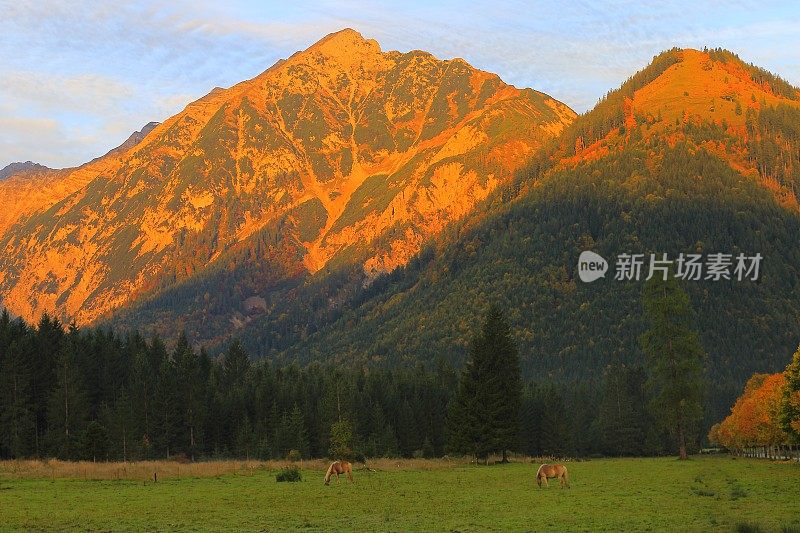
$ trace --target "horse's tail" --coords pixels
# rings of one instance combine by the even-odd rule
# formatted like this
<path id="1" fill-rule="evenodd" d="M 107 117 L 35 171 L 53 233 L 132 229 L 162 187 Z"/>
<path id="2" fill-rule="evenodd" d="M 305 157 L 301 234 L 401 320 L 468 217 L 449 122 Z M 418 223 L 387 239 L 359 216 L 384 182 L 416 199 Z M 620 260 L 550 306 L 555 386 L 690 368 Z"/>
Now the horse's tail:
<path id="1" fill-rule="evenodd" d="M 566 486 L 569 487 L 569 479 L 568 470 L 566 466 L 564 466 L 563 469 L 564 469 L 564 473 L 563 475 Z"/>

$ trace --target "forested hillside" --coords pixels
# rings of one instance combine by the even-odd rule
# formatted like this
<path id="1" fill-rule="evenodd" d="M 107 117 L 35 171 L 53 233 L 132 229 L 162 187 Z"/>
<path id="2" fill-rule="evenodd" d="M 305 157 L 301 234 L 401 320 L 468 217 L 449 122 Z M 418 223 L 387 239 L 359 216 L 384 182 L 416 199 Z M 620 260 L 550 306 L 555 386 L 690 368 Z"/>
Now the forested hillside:
<path id="1" fill-rule="evenodd" d="M 330 360 L 398 365 L 444 357 L 458 364 L 464 354 L 475 319 L 493 303 L 507 309 L 519 343 L 524 375 L 530 378 L 568 382 L 597 378 L 609 364 L 635 364 L 643 360 L 636 341 L 641 331 L 641 283 L 614 281 L 611 275 L 588 286 L 575 278 L 578 253 L 589 248 L 611 260 L 619 253 L 700 253 L 763 254 L 762 272 L 758 281 L 684 282 L 697 314 L 697 326 L 710 357 L 708 371 L 714 387 L 709 396 L 708 422 L 724 414 L 747 378 L 754 372 L 774 372 L 782 368 L 800 338 L 800 303 L 797 238 L 800 222 L 793 190 L 797 179 L 798 111 L 795 92 L 782 97 L 780 79 L 764 74 L 756 81 L 752 69 L 724 52 L 666 52 L 574 124 L 511 185 L 487 201 L 470 219 L 452 228 L 407 266 L 378 280 L 333 311 L 322 314 L 337 319 L 308 336 L 317 324 L 313 313 L 267 317 L 243 337 L 246 345 L 277 361 Z M 705 83 L 731 99 L 697 101 L 682 95 Z M 298 326 L 309 318 L 310 327 Z"/>

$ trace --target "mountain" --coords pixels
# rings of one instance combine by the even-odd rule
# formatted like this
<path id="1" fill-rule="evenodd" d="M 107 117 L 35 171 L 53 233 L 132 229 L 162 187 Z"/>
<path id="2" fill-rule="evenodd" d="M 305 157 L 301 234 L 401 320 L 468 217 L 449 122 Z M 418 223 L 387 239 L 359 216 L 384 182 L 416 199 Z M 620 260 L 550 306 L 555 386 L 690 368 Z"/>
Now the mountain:
<path id="1" fill-rule="evenodd" d="M 472 68 L 461 59 L 441 61 L 424 52 L 382 52 L 377 42 L 345 29 L 276 64 L 258 76 L 227 89 L 216 89 L 159 125 L 131 150 L 81 167 L 82 181 L 73 193 L 9 229 L 0 241 L 0 289 L 4 304 L 14 313 L 34 321 L 43 311 L 54 311 L 58 317 L 84 324 L 110 318 L 121 308 L 131 324 L 164 328 L 179 325 L 205 339 L 228 334 L 283 299 L 289 289 L 330 279 L 346 268 L 353 274 L 351 286 L 368 285 L 372 279 L 409 262 L 426 240 L 465 215 L 511 177 L 539 149 L 573 121 L 575 114 L 565 105 L 541 93 L 506 85 L 498 76 Z M 151 306 L 152 313 L 133 313 L 135 301 Z M 335 308 L 338 293 L 326 304 Z"/>
<path id="2" fill-rule="evenodd" d="M 0 171 L 0 196 L 6 200 L 6 204 L 0 214 L 0 239 L 7 229 L 23 218 L 34 213 L 44 211 L 80 189 L 97 176 L 114 172 L 119 162 L 119 157 L 140 142 L 156 123 L 151 122 L 141 130 L 130 135 L 126 141 L 104 155 L 76 168 L 52 169 L 29 161 L 25 163 L 12 163 Z"/>
<path id="3" fill-rule="evenodd" d="M 722 416 L 752 372 L 774 372 L 784 367 L 800 337 L 800 250 L 797 246 L 800 218 L 793 192 L 800 186 L 800 94 L 796 88 L 724 51 L 671 50 L 662 54 L 549 143 L 512 182 L 491 194 L 478 208 L 439 235 L 410 263 L 362 288 L 356 288 L 331 312 L 305 292 L 300 313 L 295 302 L 279 304 L 238 335 L 249 349 L 280 362 L 332 359 L 343 363 L 395 365 L 464 359 L 474 330 L 491 303 L 506 309 L 515 332 L 525 376 L 565 383 L 598 380 L 610 365 L 644 365 L 637 338 L 643 330 L 641 302 L 642 282 L 614 281 L 612 272 L 590 285 L 576 279 L 579 252 L 591 249 L 611 261 L 620 253 L 667 253 L 673 260 L 680 253 L 760 253 L 764 257 L 759 281 L 684 281 L 696 312 L 696 322 L 709 357 L 709 422 Z"/>
<path id="4" fill-rule="evenodd" d="M 25 162 L 15 162 L 9 164 L 0 170 L 0 181 L 12 175 L 24 172 L 29 172 L 36 171 L 40 172 L 44 171 L 53 170 L 32 161 L 27 161 Z"/>

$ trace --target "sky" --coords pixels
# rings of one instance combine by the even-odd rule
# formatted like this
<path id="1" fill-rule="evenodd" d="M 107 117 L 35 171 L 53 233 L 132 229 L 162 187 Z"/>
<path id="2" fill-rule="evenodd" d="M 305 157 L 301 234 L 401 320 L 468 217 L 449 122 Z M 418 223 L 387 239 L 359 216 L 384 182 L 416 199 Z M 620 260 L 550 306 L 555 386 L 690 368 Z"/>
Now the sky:
<path id="1" fill-rule="evenodd" d="M 0 168 L 11 162 L 31 160 L 53 167 L 76 166 L 108 151 L 149 121 L 162 121 L 217 86 L 226 87 L 259 74 L 279 59 L 306 48 L 329 33 L 350 27 L 379 42 L 383 50 L 425 50 L 442 59 L 461 57 L 476 67 L 498 74 L 506 82 L 543 91 L 580 112 L 590 109 L 598 99 L 648 63 L 659 52 L 672 47 L 724 47 L 800 86 L 800 3 L 793 1 L 598 1 L 474 2 L 429 0 L 305 2 L 174 0 L 167 2 L 85 2 L 81 0 L 0 0 Z"/>

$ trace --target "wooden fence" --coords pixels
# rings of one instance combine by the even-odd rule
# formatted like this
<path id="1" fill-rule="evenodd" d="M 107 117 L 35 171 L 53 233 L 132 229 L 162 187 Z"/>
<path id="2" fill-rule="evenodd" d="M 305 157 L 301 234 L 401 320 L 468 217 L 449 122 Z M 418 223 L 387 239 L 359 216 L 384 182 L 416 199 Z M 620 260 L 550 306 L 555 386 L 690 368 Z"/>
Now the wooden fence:
<path id="1" fill-rule="evenodd" d="M 771 446 L 758 446 L 746 447 L 739 450 L 732 450 L 732 453 L 737 456 L 753 458 L 758 458 L 776 460 L 789 460 L 800 461 L 800 445 L 773 445 Z"/>

